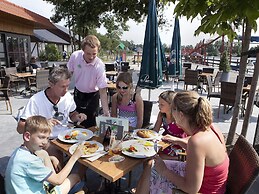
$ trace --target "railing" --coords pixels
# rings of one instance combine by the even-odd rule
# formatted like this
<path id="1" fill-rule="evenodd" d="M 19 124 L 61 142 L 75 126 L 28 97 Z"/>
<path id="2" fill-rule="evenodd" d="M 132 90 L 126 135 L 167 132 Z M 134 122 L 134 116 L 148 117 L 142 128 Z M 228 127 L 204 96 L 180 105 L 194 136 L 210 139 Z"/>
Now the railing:
<path id="1" fill-rule="evenodd" d="M 194 60 L 190 60 L 190 62 L 197 63 L 210 66 L 215 67 L 219 66 L 220 60 L 220 58 L 218 57 L 213 57 L 209 56 L 204 59 L 197 59 L 193 61 Z M 232 59 L 230 65 L 231 63 L 231 69 L 235 71 L 239 71 L 240 59 L 241 58 L 235 58 L 237 59 Z M 250 62 L 248 62 L 247 69 L 247 73 L 253 73 L 254 69 L 254 67 L 255 61 L 253 59 L 249 59 Z"/>

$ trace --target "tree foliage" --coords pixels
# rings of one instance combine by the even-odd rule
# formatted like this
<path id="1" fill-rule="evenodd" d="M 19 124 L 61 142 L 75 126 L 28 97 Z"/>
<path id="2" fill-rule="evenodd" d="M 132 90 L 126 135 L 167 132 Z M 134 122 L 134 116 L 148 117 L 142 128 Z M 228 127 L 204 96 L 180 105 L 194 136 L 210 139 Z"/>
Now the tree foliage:
<path id="1" fill-rule="evenodd" d="M 52 21 L 57 22 L 62 21 L 60 20 L 65 19 L 67 27 L 73 27 L 73 31 L 82 36 L 87 35 L 90 29 L 98 28 L 102 25 L 107 29 L 108 33 L 115 30 L 128 30 L 126 23 L 130 18 L 137 22 L 141 22 L 148 13 L 148 5 L 149 1 L 147 0 L 88 0 L 43 0 L 55 5 L 54 9 L 55 13 L 51 18 Z M 163 16 L 163 12 L 166 2 L 164 1 L 158 2 L 160 1 L 156 0 L 157 2 L 158 13 L 159 23 L 162 24 L 166 23 L 166 22 Z"/>

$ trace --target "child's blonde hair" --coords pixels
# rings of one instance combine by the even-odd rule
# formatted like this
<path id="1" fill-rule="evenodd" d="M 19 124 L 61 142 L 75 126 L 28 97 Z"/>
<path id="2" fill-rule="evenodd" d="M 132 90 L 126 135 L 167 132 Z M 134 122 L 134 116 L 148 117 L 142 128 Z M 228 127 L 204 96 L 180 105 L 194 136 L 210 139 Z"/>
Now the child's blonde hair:
<path id="1" fill-rule="evenodd" d="M 26 118 L 25 127 L 25 132 L 27 131 L 31 133 L 32 134 L 37 132 L 50 133 L 52 129 L 52 125 L 45 117 L 37 115 L 38 116 L 32 116 L 27 119 Z"/>

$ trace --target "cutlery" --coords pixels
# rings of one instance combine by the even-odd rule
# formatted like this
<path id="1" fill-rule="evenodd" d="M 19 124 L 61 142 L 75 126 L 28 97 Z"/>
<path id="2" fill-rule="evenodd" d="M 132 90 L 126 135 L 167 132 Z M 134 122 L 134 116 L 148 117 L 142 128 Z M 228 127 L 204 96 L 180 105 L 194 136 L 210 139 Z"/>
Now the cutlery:
<path id="1" fill-rule="evenodd" d="M 154 149 L 157 155 L 159 149 L 158 148 L 158 143 L 157 142 L 159 141 L 155 140 L 154 143 Z"/>

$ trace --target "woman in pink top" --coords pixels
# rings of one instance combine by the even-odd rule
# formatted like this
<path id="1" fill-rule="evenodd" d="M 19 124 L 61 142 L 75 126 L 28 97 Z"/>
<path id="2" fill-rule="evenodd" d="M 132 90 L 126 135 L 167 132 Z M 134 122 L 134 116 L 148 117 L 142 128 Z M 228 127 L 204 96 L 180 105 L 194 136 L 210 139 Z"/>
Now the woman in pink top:
<path id="1" fill-rule="evenodd" d="M 112 117 L 116 117 L 125 118 L 129 120 L 129 126 L 133 127 L 134 128 L 141 128 L 143 123 L 143 101 L 139 93 L 134 93 L 133 90 L 132 77 L 130 73 L 126 72 L 122 73 L 120 73 L 116 81 L 117 93 L 114 94 L 112 98 L 112 104 L 111 115 Z"/>
<path id="2" fill-rule="evenodd" d="M 169 160 L 164 161 L 157 155 L 154 160 L 152 168 L 147 165 L 141 177 L 137 187 L 136 192 L 141 194 L 150 193 L 172 193 L 172 189 L 176 187 L 188 193 L 214 193 L 221 194 L 225 193 L 226 185 L 228 174 L 229 159 L 227 154 L 223 136 L 220 130 L 212 126 L 212 112 L 211 107 L 207 99 L 200 97 L 195 91 L 183 91 L 185 92 L 180 92 L 175 95 L 172 106 L 172 112 L 177 125 L 185 131 L 190 136 L 187 138 L 179 138 L 169 135 L 162 138 L 163 140 L 185 148 L 187 152 L 187 157 L 186 162 L 184 162 Z"/>

